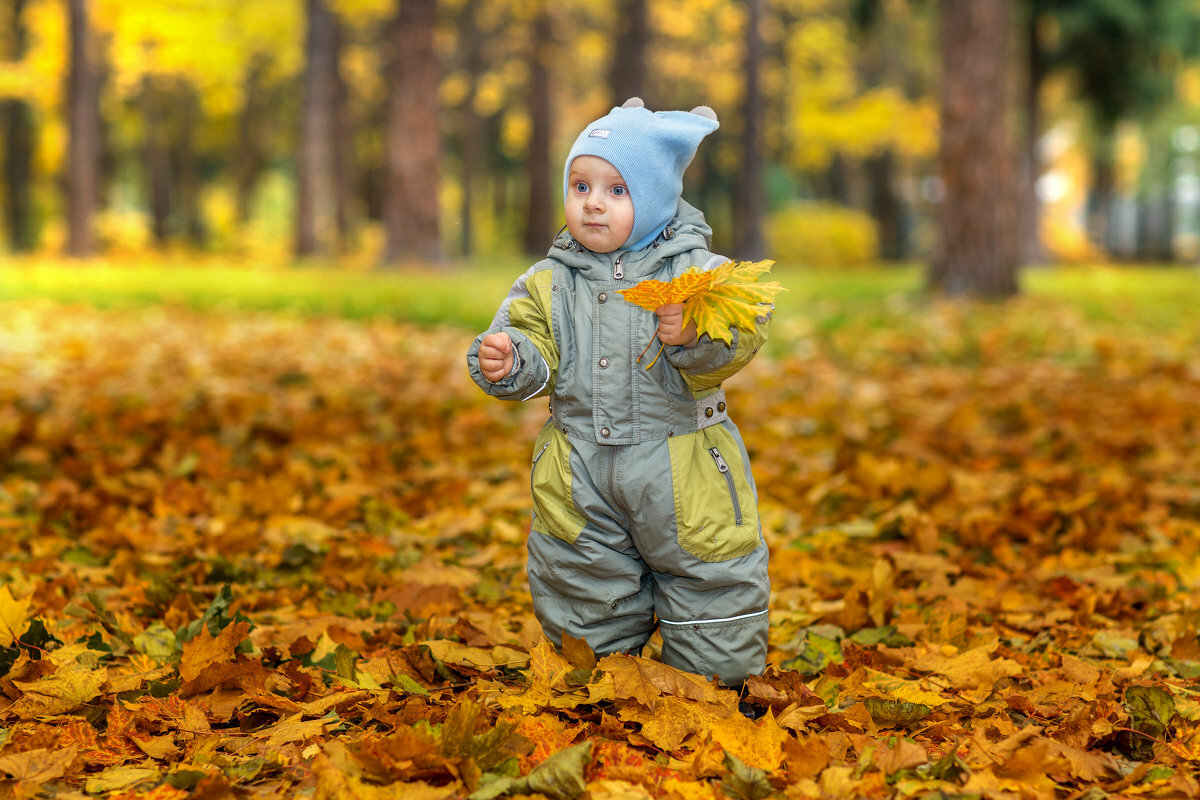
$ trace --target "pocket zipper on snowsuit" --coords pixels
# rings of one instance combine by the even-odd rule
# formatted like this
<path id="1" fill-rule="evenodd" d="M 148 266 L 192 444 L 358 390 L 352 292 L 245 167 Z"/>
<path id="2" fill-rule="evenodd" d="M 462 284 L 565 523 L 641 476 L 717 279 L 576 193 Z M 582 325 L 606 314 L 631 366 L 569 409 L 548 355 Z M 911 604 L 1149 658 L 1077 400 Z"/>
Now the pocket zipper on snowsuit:
<path id="1" fill-rule="evenodd" d="M 532 460 L 530 472 L 530 489 L 532 494 L 534 491 L 534 486 L 533 481 L 537 466 L 546 451 L 552 442 L 547 441 L 542 448 Z"/>
<path id="2" fill-rule="evenodd" d="M 711 447 L 708 451 L 713 458 L 719 472 L 724 475 L 728 488 L 733 507 L 736 526 L 741 526 L 743 522 L 742 512 L 733 477 L 726 462 L 717 447 Z"/>

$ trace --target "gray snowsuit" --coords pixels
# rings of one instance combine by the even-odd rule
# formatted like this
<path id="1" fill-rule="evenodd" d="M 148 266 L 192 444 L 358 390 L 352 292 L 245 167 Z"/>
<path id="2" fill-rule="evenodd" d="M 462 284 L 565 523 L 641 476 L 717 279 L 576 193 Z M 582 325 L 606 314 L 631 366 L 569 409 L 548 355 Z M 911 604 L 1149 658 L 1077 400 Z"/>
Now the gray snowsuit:
<path id="1" fill-rule="evenodd" d="M 664 663 L 736 685 L 765 667 L 768 624 L 768 552 L 760 530 L 756 491 L 745 447 L 729 413 L 721 383 L 750 361 L 766 338 L 772 307 L 765 304 L 755 331 L 731 330 L 731 346 L 703 335 L 694 347 L 668 346 L 652 369 L 645 369 L 660 345 L 656 340 L 639 365 L 635 359 L 655 335 L 656 316 L 616 294 L 646 278 L 668 281 L 695 266 L 710 270 L 728 260 L 709 251 L 711 232 L 700 212 L 681 200 L 675 218 L 650 246 L 635 252 L 592 253 L 561 232 L 547 256 L 517 279 L 488 332 L 506 331 L 514 342 L 514 370 L 494 384 L 479 372 L 480 334 L 468 352 L 469 374 L 486 393 L 502 399 L 521 401 L 548 394 L 552 413 L 534 445 L 531 476 L 534 515 L 528 545 L 528 575 L 536 614 L 551 642 L 560 643 L 563 632 L 585 640 L 598 653 L 639 652 L 658 625 L 662 631 Z"/>

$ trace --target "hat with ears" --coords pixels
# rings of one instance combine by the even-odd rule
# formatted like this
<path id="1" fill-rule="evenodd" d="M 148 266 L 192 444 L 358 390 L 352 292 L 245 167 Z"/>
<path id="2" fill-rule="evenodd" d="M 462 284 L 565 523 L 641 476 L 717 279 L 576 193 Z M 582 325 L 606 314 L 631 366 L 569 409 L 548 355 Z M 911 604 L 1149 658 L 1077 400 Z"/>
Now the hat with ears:
<path id="1" fill-rule="evenodd" d="M 579 156 L 590 155 L 602 158 L 618 170 L 627 185 L 634 208 L 633 230 L 622 248 L 636 250 L 642 249 L 657 237 L 674 217 L 682 191 L 682 177 L 703 138 L 719 127 L 716 114 L 709 106 L 699 106 L 691 111 L 648 111 L 640 98 L 634 97 L 588 125 L 577 138 L 568 155 L 564 170 L 564 200 L 569 194 L 569 175 L 572 162 Z"/>

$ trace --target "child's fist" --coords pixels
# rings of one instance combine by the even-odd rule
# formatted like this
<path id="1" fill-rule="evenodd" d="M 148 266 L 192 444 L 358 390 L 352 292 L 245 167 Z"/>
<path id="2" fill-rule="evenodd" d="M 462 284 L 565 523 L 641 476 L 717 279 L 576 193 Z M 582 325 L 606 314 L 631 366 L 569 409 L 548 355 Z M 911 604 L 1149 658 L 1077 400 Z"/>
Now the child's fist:
<path id="1" fill-rule="evenodd" d="M 489 381 L 494 383 L 506 377 L 513 367 L 513 351 L 511 337 L 505 331 L 486 335 L 481 342 L 478 354 L 478 359 L 481 373 Z"/>
<path id="2" fill-rule="evenodd" d="M 696 343 L 697 337 L 696 327 L 694 321 L 688 323 L 686 328 L 683 323 L 683 305 L 678 303 L 661 305 L 655 312 L 658 319 L 658 337 L 664 344 L 690 347 Z"/>

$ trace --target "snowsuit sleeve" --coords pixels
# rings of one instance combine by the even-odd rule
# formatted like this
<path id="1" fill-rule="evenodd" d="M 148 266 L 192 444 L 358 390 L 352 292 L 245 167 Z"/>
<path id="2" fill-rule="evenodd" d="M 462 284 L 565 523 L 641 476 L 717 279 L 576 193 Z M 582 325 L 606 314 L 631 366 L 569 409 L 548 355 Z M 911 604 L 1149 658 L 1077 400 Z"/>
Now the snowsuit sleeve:
<path id="1" fill-rule="evenodd" d="M 666 348 L 664 355 L 672 365 L 679 370 L 685 382 L 693 393 L 704 392 L 715 388 L 740 370 L 752 360 L 767 339 L 774 308 L 773 304 L 762 304 L 755 329 L 747 331 L 734 327 L 730 327 L 730 343 L 712 339 L 707 335 L 702 335 L 693 347 L 671 346 Z M 716 257 L 708 262 L 708 268 L 713 268 L 727 259 Z"/>
<path id="2" fill-rule="evenodd" d="M 551 311 L 551 290 L 553 271 L 546 262 L 539 262 L 517 279 L 501 306 L 488 330 L 476 337 L 467 354 L 468 370 L 475 383 L 488 394 L 503 400 L 525 400 L 548 394 L 552 391 L 557 375 L 559 363 L 559 351 L 555 341 Z M 482 340 L 488 333 L 507 332 L 514 345 L 514 367 L 508 376 L 494 383 L 484 377 L 479 368 L 478 353 Z"/>

